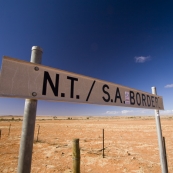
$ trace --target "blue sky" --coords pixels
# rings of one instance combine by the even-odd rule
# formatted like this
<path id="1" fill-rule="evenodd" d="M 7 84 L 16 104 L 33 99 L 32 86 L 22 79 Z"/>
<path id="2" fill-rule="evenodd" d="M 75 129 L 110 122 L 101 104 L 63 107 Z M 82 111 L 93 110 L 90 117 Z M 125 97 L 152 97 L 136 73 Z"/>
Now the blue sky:
<path id="1" fill-rule="evenodd" d="M 172 1 L 165 1 L 134 0 L 130 1 L 126 0 L 94 0 L 90 1 L 86 0 L 65 0 L 61 1 L 53 0 L 49 1 L 45 0 L 40 1 L 36 0 L 32 1 L 0 1 L 0 57 L 1 55 L 0 66 L 2 61 L 2 56 L 6 55 L 23 60 L 30 61 L 31 46 L 40 46 L 43 50 L 43 55 L 42 64 L 48 66 L 96 78 L 130 87 L 151 93 L 151 87 L 156 85 L 158 95 L 163 96 L 165 111 L 160 112 L 163 114 L 173 114 L 173 83 L 172 79 L 173 69 L 173 18 Z M 154 112 L 142 109 L 131 109 L 120 107 L 79 104 L 42 101 L 38 101 L 37 115 L 84 115 L 88 116 L 97 115 L 150 115 Z M 22 115 L 24 107 L 24 99 L 18 99 L 0 98 L 0 115 L 7 115 L 9 114 Z"/>

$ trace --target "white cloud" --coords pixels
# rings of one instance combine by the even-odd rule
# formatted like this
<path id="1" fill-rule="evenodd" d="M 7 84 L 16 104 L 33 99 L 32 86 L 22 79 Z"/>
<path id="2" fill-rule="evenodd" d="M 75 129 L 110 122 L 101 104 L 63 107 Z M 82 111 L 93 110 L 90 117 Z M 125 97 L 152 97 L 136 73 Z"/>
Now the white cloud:
<path id="1" fill-rule="evenodd" d="M 161 110 L 161 112 L 160 110 L 161 114 L 172 114 L 173 112 L 173 110 Z"/>
<path id="2" fill-rule="evenodd" d="M 147 57 L 143 56 L 138 56 L 140 57 L 135 57 L 135 62 L 138 63 L 143 63 L 148 60 L 150 60 L 150 56 L 145 56 Z"/>
<path id="3" fill-rule="evenodd" d="M 122 110 L 121 113 L 123 114 L 127 114 L 135 111 L 131 110 Z"/>
<path id="4" fill-rule="evenodd" d="M 169 84 L 164 87 L 166 88 L 172 88 L 173 86 L 173 84 Z"/>
<path id="5" fill-rule="evenodd" d="M 130 115 L 134 116 L 136 115 L 140 116 L 138 115 L 153 115 L 153 116 L 155 115 L 154 110 L 150 110 L 143 109 L 139 110 L 127 110 L 113 111 L 105 111 L 107 112 L 103 114 L 106 115 L 104 114 L 111 115 L 123 115 L 121 116 L 126 115 Z M 160 110 L 160 115 L 173 115 L 173 110 Z"/>
<path id="6" fill-rule="evenodd" d="M 106 111 L 106 114 L 112 115 L 115 114 L 126 114 L 130 113 L 134 112 L 132 113 L 136 112 L 132 110 L 123 110 L 121 111 Z"/>
<path id="7" fill-rule="evenodd" d="M 142 113 L 143 114 L 148 112 L 148 110 L 140 110 L 135 112 L 140 113 Z"/>
<path id="8" fill-rule="evenodd" d="M 116 114 L 120 112 L 117 111 L 106 111 L 106 114 Z"/>

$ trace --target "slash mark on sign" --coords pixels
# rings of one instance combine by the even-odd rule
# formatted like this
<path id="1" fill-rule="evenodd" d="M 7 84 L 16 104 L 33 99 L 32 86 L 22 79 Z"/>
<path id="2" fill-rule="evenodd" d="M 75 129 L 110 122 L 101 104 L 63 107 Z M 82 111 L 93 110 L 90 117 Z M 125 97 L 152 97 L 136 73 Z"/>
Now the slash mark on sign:
<path id="1" fill-rule="evenodd" d="M 88 101 L 92 90 L 96 81 L 94 81 L 91 87 L 87 97 L 86 101 Z"/>

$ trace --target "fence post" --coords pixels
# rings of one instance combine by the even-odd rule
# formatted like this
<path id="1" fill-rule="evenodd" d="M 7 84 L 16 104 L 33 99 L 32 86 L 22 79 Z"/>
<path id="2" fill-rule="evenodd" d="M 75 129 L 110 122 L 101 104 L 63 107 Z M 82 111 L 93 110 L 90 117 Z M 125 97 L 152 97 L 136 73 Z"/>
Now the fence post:
<path id="1" fill-rule="evenodd" d="M 166 169 L 167 173 L 168 173 L 168 168 L 167 159 L 166 146 L 165 137 L 163 137 L 163 143 L 164 153 L 165 159 Z"/>
<path id="2" fill-rule="evenodd" d="M 8 137 L 10 134 L 11 124 L 10 123 L 9 128 Z"/>
<path id="3" fill-rule="evenodd" d="M 23 121 L 21 137 L 19 153 L 18 165 L 18 169 L 17 172 L 20 173 L 30 173 L 31 169 L 32 154 L 33 144 L 34 134 L 35 124 L 37 105 L 37 100 L 35 99 L 26 99 L 25 102 L 24 114 Z M 30 62 L 38 64 L 41 64 L 42 56 L 42 50 L 41 48 L 37 46 L 33 46 L 32 49 L 31 56 L 31 60 Z M 39 70 L 36 66 L 35 69 L 32 69 L 37 71 Z M 36 93 L 33 91 L 32 95 L 35 96 Z"/>
<path id="4" fill-rule="evenodd" d="M 80 152 L 79 143 L 79 139 L 73 139 L 73 173 L 80 173 Z"/>
<path id="5" fill-rule="evenodd" d="M 38 142 L 38 138 L 40 126 L 40 124 L 38 128 L 37 138 L 37 142 Z"/>
<path id="6" fill-rule="evenodd" d="M 161 125 L 160 118 L 159 110 L 155 110 L 155 114 L 156 126 L 157 130 L 158 142 L 159 147 L 160 161 L 162 173 L 167 173 L 166 164 L 164 154 L 163 142 Z M 152 87 L 152 94 L 158 95 L 157 94 L 156 87 Z"/>
<path id="7" fill-rule="evenodd" d="M 102 155 L 104 159 L 104 128 L 103 130 L 103 154 Z"/>

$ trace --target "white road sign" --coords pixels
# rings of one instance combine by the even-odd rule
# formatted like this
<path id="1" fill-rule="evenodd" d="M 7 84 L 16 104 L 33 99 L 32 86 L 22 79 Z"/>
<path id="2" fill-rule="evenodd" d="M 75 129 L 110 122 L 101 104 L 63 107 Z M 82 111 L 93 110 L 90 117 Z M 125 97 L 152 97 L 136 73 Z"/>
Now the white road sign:
<path id="1" fill-rule="evenodd" d="M 132 107 L 138 108 L 157 109 L 162 110 L 164 109 L 162 97 L 158 96 L 138 90 L 116 84 L 77 74 L 45 66 L 16 59 L 4 56 L 3 59 L 0 80 L 0 97 L 10 97 L 25 98 L 47 100 L 66 102 L 71 102 L 92 104 L 107 105 L 115 106 Z"/>

